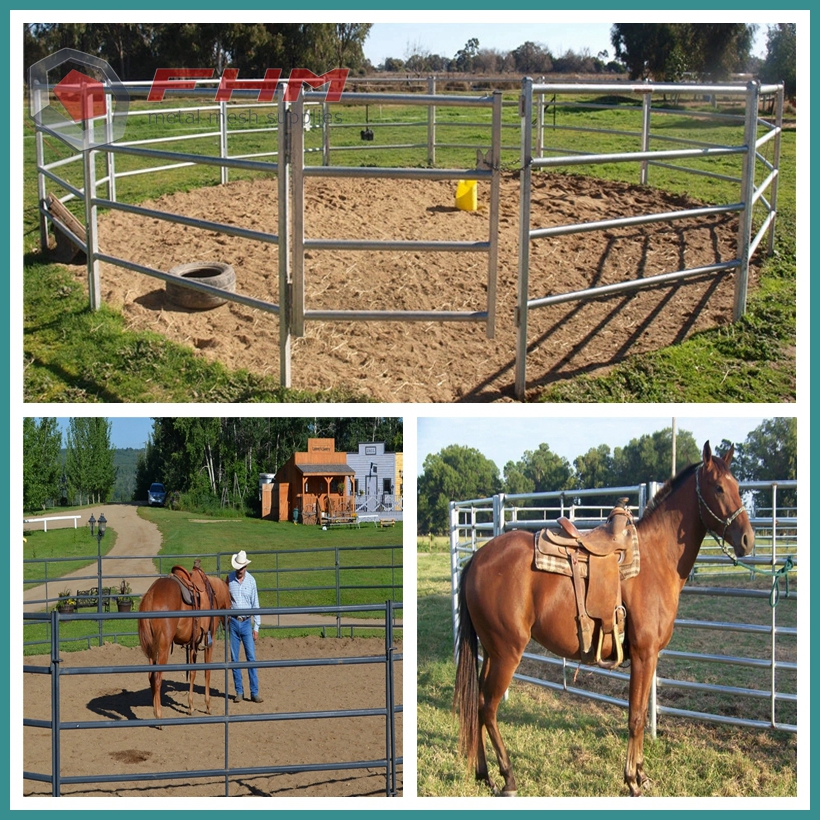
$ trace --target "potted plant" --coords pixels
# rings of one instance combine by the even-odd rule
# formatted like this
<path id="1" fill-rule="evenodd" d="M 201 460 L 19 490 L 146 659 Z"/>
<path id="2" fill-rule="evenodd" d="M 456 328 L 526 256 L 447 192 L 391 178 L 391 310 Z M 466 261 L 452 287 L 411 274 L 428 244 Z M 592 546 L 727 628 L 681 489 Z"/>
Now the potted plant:
<path id="1" fill-rule="evenodd" d="M 70 589 L 65 589 L 59 593 L 58 603 L 56 607 L 59 612 L 63 614 L 69 614 L 74 612 L 76 607 L 76 598 L 72 597 Z"/>
<path id="2" fill-rule="evenodd" d="M 133 599 L 131 595 L 131 588 L 127 581 L 123 579 L 120 586 L 119 592 L 116 599 L 119 612 L 128 612 L 132 610 L 133 604 Z"/>

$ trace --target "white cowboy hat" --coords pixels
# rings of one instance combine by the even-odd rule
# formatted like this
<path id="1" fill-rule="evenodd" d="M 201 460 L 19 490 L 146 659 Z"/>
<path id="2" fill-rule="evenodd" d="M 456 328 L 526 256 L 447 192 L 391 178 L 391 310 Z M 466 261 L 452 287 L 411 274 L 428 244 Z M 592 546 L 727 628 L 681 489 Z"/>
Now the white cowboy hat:
<path id="1" fill-rule="evenodd" d="M 250 564 L 251 562 L 247 557 L 246 552 L 242 549 L 239 553 L 232 555 L 231 562 L 234 569 L 238 570 Z"/>

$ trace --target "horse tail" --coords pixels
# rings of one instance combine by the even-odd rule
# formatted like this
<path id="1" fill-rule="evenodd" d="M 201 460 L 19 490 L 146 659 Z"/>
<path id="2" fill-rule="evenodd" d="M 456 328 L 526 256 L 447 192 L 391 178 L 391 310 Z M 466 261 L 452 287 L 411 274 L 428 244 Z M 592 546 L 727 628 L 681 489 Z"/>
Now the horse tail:
<path id="1" fill-rule="evenodd" d="M 480 736 L 479 713 L 478 658 L 478 639 L 466 603 L 465 588 L 471 561 L 467 561 L 462 570 L 458 594 L 459 608 L 459 625 L 457 639 L 457 664 L 453 708 L 460 718 L 459 744 L 461 753 L 466 757 L 469 765 L 475 765 Z"/>
<path id="2" fill-rule="evenodd" d="M 150 661 L 156 662 L 152 626 L 152 620 L 139 618 L 138 621 L 138 631 L 139 641 L 142 651 Z M 151 596 L 150 588 L 140 603 L 139 611 L 149 611 L 147 602 Z"/>

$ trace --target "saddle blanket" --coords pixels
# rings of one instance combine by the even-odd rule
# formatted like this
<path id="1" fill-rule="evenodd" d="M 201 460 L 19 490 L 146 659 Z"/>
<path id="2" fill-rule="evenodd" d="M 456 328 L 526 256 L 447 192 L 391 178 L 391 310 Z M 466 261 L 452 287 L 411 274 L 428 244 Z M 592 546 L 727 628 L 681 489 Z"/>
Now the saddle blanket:
<path id="1" fill-rule="evenodd" d="M 549 542 L 543 535 L 547 530 L 542 530 L 535 534 L 534 566 L 538 570 L 572 577 L 572 569 L 568 551 L 571 547 L 561 547 Z M 640 555 L 636 530 L 632 526 L 632 546 L 626 552 L 623 563 L 619 564 L 619 573 L 621 580 L 626 580 L 637 576 L 640 571 Z M 581 578 L 588 577 L 588 562 L 583 560 L 578 563 Z"/>

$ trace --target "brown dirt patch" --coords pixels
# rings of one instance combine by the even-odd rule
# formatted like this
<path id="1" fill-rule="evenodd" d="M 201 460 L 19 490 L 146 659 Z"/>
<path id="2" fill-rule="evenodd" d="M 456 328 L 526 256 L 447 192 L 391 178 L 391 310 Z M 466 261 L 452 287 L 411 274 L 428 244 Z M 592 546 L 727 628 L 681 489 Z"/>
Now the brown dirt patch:
<path id="1" fill-rule="evenodd" d="M 518 229 L 518 181 L 509 175 L 502 182 L 496 338 L 488 341 L 483 325 L 460 322 L 307 322 L 305 338 L 293 340 L 293 387 L 316 390 L 344 386 L 385 402 L 509 401 L 514 380 Z M 571 303 L 531 312 L 527 372 L 530 392 L 582 373 L 600 373 L 626 357 L 678 343 L 696 331 L 731 321 L 735 275 L 726 274 L 608 298 L 591 304 Z M 601 231 L 537 241 L 531 246 L 530 297 L 559 293 L 736 258 L 737 219 L 726 215 L 674 223 Z M 306 262 L 307 309 L 385 309 L 483 311 L 486 307 L 486 254 L 308 251 Z M 455 182 L 307 178 L 306 183 L 306 234 L 314 238 L 425 239 L 487 240 L 489 185 L 479 184 L 480 209 L 472 214 L 454 209 Z M 230 303 L 210 311 L 193 312 L 171 306 L 160 281 L 103 264 L 101 273 L 104 302 L 121 307 L 131 327 L 156 331 L 232 368 L 279 376 L 279 320 L 271 314 Z M 190 261 L 224 261 L 236 268 L 238 292 L 279 303 L 277 247 L 114 211 L 100 219 L 99 240 L 103 252 L 165 270 Z M 532 226 L 545 226 L 679 210 L 698 205 L 693 200 L 645 187 L 556 174 L 535 176 Z M 155 205 L 162 210 L 263 230 L 277 232 L 276 179 L 259 179 L 162 197 Z"/>
<path id="2" fill-rule="evenodd" d="M 224 727 L 217 725 L 189 725 L 123 728 L 130 721 L 154 717 L 146 672 L 61 676 L 61 721 L 109 721 L 119 727 L 61 732 L 61 775 L 70 776 L 167 772 L 222 767 L 224 760 Z M 378 717 L 257 721 L 230 725 L 228 766 L 241 767 L 333 763 L 383 759 L 385 755 L 385 719 Z M 259 670 L 263 704 L 230 703 L 230 714 L 245 715 L 383 708 L 385 701 L 384 664 L 334 664 Z M 229 796 L 384 796 L 386 785 L 384 769 L 371 768 L 270 775 L 249 774 L 232 776 Z M 383 656 L 383 639 L 260 638 L 257 655 L 262 660 Z M 63 794 L 77 796 L 224 796 L 224 779 L 212 778 L 183 780 L 156 780 L 64 786 Z M 63 667 L 148 665 L 140 649 L 109 644 L 84 651 L 63 654 Z M 24 770 L 49 774 L 51 770 L 51 738 L 48 729 L 24 727 Z M 49 676 L 26 674 L 24 682 L 24 715 L 32 719 L 49 719 Z M 163 717 L 186 717 L 188 688 L 182 672 L 163 675 Z M 211 714 L 224 714 L 224 675 L 217 671 L 212 675 Z M 203 672 L 198 675 L 194 689 L 194 715 L 205 715 Z M 50 795 L 50 785 L 24 779 L 23 796 Z M 396 663 L 396 699 L 401 702 L 401 662 Z M 401 713 L 397 717 L 397 751 L 402 754 Z M 48 657 L 26 657 L 26 664 L 48 665 Z M 224 658 L 224 642 L 217 641 L 214 658 Z M 178 648 L 171 661 L 184 663 L 184 654 Z"/>

